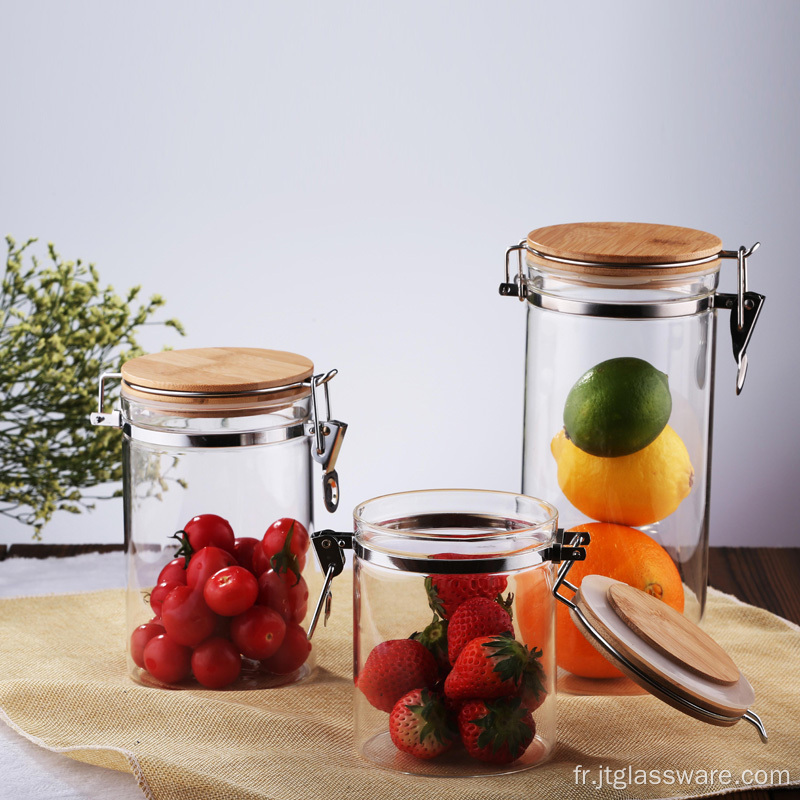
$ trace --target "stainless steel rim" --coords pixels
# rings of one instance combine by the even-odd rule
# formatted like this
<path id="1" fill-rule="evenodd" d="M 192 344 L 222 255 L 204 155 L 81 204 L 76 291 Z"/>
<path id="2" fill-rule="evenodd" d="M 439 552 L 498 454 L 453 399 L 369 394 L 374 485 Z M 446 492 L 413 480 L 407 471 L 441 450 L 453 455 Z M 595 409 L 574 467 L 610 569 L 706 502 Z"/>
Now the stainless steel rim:
<path id="1" fill-rule="evenodd" d="M 226 448 L 269 445 L 305 437 L 311 437 L 314 432 L 314 423 L 297 423 L 287 426 L 255 431 L 208 433 L 189 433 L 185 431 L 173 431 L 155 430 L 138 426 L 126 420 L 122 425 L 123 434 L 131 440 L 147 444 L 180 448 Z"/>
<path id="2" fill-rule="evenodd" d="M 662 319 L 689 316 L 704 312 L 712 308 L 712 295 L 705 295 L 701 297 L 642 303 L 602 303 L 588 302 L 567 298 L 562 298 L 540 292 L 537 287 L 529 285 L 527 298 L 531 305 L 548 310 L 575 315 L 625 319 Z"/>

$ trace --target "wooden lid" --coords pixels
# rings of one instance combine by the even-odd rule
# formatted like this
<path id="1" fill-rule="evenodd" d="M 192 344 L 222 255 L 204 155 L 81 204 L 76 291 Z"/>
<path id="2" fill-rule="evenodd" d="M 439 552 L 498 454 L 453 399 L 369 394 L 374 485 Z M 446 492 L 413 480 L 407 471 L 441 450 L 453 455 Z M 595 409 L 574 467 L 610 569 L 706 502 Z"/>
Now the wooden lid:
<path id="1" fill-rule="evenodd" d="M 722 241 L 715 235 L 694 229 L 658 224 L 614 222 L 590 222 L 547 226 L 531 231 L 527 237 L 528 258 L 531 262 L 559 271 L 607 275 L 631 276 L 659 274 L 702 273 L 718 268 L 719 260 L 711 258 L 722 250 Z M 546 256 L 561 260 L 583 262 L 578 265 L 549 260 Z M 712 260 L 701 265 L 685 263 L 708 258 Z"/>
<path id="2" fill-rule="evenodd" d="M 170 402 L 208 404 L 217 401 L 222 403 L 249 398 L 254 402 L 284 395 L 279 392 L 266 392 L 259 396 L 259 391 L 288 386 L 307 380 L 313 374 L 313 363 L 304 356 L 288 352 L 254 348 L 221 347 L 165 351 L 139 357 L 125 363 L 122 368 L 123 393 L 127 396 Z M 296 388 L 288 391 L 287 396 L 298 393 Z M 308 394 L 308 389 L 304 387 L 300 394 Z"/>
<path id="3" fill-rule="evenodd" d="M 574 613 L 573 618 L 589 642 L 628 677 L 672 706 L 700 720 L 722 726 L 735 725 L 755 699 L 753 689 L 724 650 L 700 628 L 661 601 L 635 588 L 603 576 L 591 575 L 584 577 L 575 602 L 591 627 L 587 628 Z M 606 651 L 592 635 L 592 630 L 603 637 L 623 657 L 619 660 Z M 681 700 L 693 704 L 694 709 Z"/>

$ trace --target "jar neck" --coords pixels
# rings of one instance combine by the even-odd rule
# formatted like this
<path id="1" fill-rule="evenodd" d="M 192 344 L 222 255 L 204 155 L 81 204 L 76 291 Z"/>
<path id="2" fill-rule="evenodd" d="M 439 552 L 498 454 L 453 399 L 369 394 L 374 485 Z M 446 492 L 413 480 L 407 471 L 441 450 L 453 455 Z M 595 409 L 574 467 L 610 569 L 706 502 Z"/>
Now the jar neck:
<path id="1" fill-rule="evenodd" d="M 579 315 L 615 318 L 651 318 L 689 316 L 707 311 L 712 305 L 712 298 L 717 288 L 719 277 L 718 263 L 710 270 L 698 273 L 666 275 L 655 272 L 650 276 L 603 275 L 553 270 L 528 261 L 526 278 L 527 298 L 531 305 L 549 310 Z"/>

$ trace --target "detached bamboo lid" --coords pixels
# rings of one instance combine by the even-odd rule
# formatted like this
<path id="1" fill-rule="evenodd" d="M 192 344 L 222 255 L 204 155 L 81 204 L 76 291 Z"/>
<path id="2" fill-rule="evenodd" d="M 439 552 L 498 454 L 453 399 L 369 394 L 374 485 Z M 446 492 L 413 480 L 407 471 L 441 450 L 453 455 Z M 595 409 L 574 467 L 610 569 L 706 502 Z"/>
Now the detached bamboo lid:
<path id="1" fill-rule="evenodd" d="M 589 222 L 547 226 L 531 231 L 527 238 L 527 258 L 531 262 L 555 271 L 626 277 L 651 276 L 655 273 L 664 275 L 715 271 L 719 266 L 718 255 L 723 248 L 721 240 L 715 235 L 694 229 L 658 224 L 619 222 Z"/>
<path id="2" fill-rule="evenodd" d="M 310 394 L 309 386 L 299 386 L 313 375 L 313 363 L 304 356 L 288 352 L 264 349 L 220 347 L 166 351 L 138 357 L 124 364 L 122 368 L 123 394 L 128 397 L 153 401 L 194 405 L 252 406 L 277 401 L 287 401 Z"/>
<path id="3" fill-rule="evenodd" d="M 663 602 L 635 588 L 603 576 L 591 575 L 584 577 L 574 601 L 583 618 L 571 611 L 571 616 L 588 641 L 605 657 L 626 675 L 649 692 L 681 711 L 700 720 L 720 726 L 731 726 L 744 717 L 753 722 L 754 713 L 748 710 L 756 697 L 752 687 L 726 652 L 700 628 Z M 616 656 L 604 648 L 598 637 L 615 649 Z"/>

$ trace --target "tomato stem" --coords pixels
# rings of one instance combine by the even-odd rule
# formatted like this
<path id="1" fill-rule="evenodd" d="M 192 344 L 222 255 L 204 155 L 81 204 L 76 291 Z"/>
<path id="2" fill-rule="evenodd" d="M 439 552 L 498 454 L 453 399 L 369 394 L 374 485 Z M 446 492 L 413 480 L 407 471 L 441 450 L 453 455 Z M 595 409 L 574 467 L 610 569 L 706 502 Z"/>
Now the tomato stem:
<path id="1" fill-rule="evenodd" d="M 190 542 L 188 533 L 184 530 L 181 530 L 176 532 L 169 537 L 177 540 L 181 545 L 176 554 L 176 558 L 182 556 L 184 557 L 184 570 L 188 569 L 189 562 L 194 552 Z"/>

